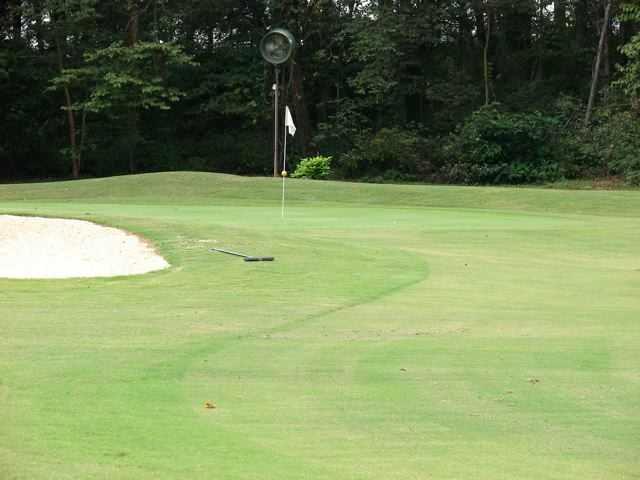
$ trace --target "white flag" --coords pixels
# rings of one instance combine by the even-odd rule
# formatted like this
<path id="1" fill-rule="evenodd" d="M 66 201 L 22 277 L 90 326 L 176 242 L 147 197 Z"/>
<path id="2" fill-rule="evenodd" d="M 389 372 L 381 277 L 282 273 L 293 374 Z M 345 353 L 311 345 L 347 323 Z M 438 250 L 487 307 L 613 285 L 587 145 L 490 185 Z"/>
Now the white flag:
<path id="1" fill-rule="evenodd" d="M 292 136 L 294 136 L 296 131 L 296 127 L 293 121 L 290 110 L 288 106 L 286 106 L 285 115 L 285 128 L 289 129 L 288 130 L 288 133 Z"/>

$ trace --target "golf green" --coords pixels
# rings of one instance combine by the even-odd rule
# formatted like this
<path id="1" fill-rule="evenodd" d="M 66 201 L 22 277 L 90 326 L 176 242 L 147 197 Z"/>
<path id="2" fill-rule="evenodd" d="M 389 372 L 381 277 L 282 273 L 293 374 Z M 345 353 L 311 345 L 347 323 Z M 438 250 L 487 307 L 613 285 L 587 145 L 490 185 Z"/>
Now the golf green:
<path id="1" fill-rule="evenodd" d="M 138 276 L 94 279 L 0 280 L 0 479 L 600 479 L 637 478 L 640 465 L 640 191 L 579 191 L 542 189 L 393 186 L 287 180 L 288 204 L 284 220 L 280 214 L 280 180 L 199 173 L 164 173 L 70 182 L 0 185 L 0 213 L 87 219 L 148 237 L 172 266 L 167 270 Z M 213 246 L 277 259 L 273 262 L 247 263 L 238 258 L 208 251 Z"/>

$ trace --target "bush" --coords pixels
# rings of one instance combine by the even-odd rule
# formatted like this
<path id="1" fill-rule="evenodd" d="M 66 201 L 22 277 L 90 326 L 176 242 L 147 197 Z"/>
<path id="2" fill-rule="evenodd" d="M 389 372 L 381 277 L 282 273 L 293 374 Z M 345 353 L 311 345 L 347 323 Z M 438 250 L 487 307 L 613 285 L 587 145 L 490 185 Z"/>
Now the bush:
<path id="1" fill-rule="evenodd" d="M 636 113 L 626 110 L 625 98 L 621 91 L 614 89 L 610 92 L 610 105 L 595 110 L 590 128 L 583 128 L 584 106 L 582 101 L 566 97 L 560 99 L 557 106 L 564 123 L 567 127 L 562 135 L 562 156 L 565 161 L 573 162 L 573 167 L 577 177 L 594 177 L 611 176 L 622 177 L 629 184 L 640 184 L 640 119 Z"/>
<path id="2" fill-rule="evenodd" d="M 319 156 L 303 158 L 297 166 L 291 177 L 297 178 L 320 179 L 327 179 L 331 172 L 331 163 L 332 157 Z"/>
<path id="3" fill-rule="evenodd" d="M 560 122 L 557 117 L 547 116 L 540 113 L 512 113 L 501 111 L 497 104 L 484 107 L 477 111 L 447 139 L 442 152 L 443 159 L 442 174 L 446 180 L 458 183 L 471 184 L 511 184 L 543 182 L 556 180 L 563 176 L 563 166 L 559 158 L 559 140 Z"/>
<path id="4" fill-rule="evenodd" d="M 415 174 L 423 153 L 423 141 L 416 131 L 396 128 L 383 128 L 372 135 L 362 135 L 356 139 L 354 147 L 347 153 L 340 157 L 340 165 L 345 176 L 352 177 L 365 175 L 370 176 L 384 176 L 385 172 L 392 170 L 396 171 L 400 176 L 411 176 Z"/>
<path id="5" fill-rule="evenodd" d="M 608 169 L 608 175 L 622 175 L 629 184 L 640 185 L 640 119 L 631 112 L 621 112 L 602 110 L 596 116 L 591 131 L 591 148 L 595 155 L 599 156 Z"/>

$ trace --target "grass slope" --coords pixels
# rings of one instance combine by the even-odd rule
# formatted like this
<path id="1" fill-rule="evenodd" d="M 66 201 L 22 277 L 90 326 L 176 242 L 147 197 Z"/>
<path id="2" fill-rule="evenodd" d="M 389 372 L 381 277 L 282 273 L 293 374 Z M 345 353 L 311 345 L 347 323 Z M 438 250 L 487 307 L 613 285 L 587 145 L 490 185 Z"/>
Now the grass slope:
<path id="1" fill-rule="evenodd" d="M 124 228 L 151 238 L 174 267 L 162 272 L 127 278 L 51 281 L 0 281 L 0 479 L 151 478 L 312 479 L 513 479 L 634 478 L 638 473 L 640 381 L 640 242 L 640 192 L 595 192 L 527 189 L 385 186 L 289 180 L 287 219 L 280 220 L 278 180 L 178 172 L 58 183 L 0 186 L 0 212 L 84 218 Z M 206 250 L 213 245 L 278 257 L 273 264 L 251 264 Z"/>

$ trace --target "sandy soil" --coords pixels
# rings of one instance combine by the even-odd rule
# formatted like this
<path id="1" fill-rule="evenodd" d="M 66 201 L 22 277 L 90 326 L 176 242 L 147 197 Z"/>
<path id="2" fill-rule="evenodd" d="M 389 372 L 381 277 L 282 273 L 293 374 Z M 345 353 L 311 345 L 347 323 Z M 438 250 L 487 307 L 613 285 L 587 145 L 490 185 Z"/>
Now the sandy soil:
<path id="1" fill-rule="evenodd" d="M 38 278 L 42 279 L 88 277 L 105 277 L 140 274 L 166 268 L 170 265 L 154 251 L 152 247 L 141 238 L 129 233 L 115 228 L 105 227 L 86 221 L 0 215 L 0 278 Z"/>

